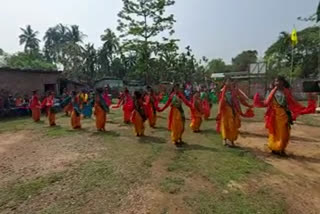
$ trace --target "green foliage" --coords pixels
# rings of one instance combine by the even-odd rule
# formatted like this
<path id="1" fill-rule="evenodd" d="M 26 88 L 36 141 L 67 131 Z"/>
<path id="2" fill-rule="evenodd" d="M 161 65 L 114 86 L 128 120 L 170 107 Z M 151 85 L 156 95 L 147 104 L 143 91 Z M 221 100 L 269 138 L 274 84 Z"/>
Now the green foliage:
<path id="1" fill-rule="evenodd" d="M 27 53 L 31 53 L 38 52 L 39 50 L 39 45 L 40 41 L 37 37 L 37 36 L 39 33 L 38 31 L 34 31 L 31 27 L 30 25 L 27 25 L 25 29 L 24 28 L 20 28 L 23 34 L 19 35 L 19 41 L 20 45 L 24 45 L 24 52 Z"/>
<path id="2" fill-rule="evenodd" d="M 179 82 L 193 81 L 199 83 L 204 83 L 208 81 L 213 73 L 236 71 L 247 71 L 251 63 L 257 62 L 257 50 L 245 50 L 232 59 L 232 65 L 227 65 L 221 58 L 213 59 L 209 62 L 204 56 L 200 61 L 194 55 L 190 46 L 180 51 L 177 42 L 180 40 L 168 38 L 174 34 L 174 15 L 166 13 L 167 8 L 175 4 L 175 0 L 123 0 L 123 7 L 119 14 L 118 36 L 112 30 L 107 28 L 101 36 L 102 47 L 96 49 L 92 44 L 82 44 L 85 34 L 80 31 L 79 26 L 75 25 L 71 26 L 60 24 L 50 28 L 45 32 L 43 54 L 39 51 L 39 41 L 36 37 L 38 33 L 28 25 L 20 36 L 20 43 L 25 45 L 25 51 L 29 56 L 19 53 L 9 58 L 9 67 L 45 69 L 55 69 L 56 65 L 63 66 L 63 73 L 64 77 L 89 84 L 93 87 L 95 81 L 108 76 L 119 78 L 124 80 L 133 79 L 145 80 L 149 84 L 156 84 L 162 81 Z M 268 77 L 271 78 L 279 74 L 286 76 L 291 75 L 295 77 L 312 77 L 319 73 L 319 45 L 320 41 L 319 32 L 319 27 L 311 27 L 298 32 L 299 42 L 294 51 L 294 64 L 293 73 L 291 69 L 291 49 L 290 34 L 282 32 L 278 41 L 271 45 L 264 55 L 268 65 Z M 160 35 L 165 37 L 158 39 Z"/>
<path id="3" fill-rule="evenodd" d="M 43 56 L 39 53 L 33 53 L 17 52 L 19 53 L 9 56 L 7 56 L 6 59 L 7 66 L 12 68 L 31 69 L 36 69 L 51 70 L 55 70 L 57 69 L 56 65 L 53 64 L 46 61 Z"/>
<path id="4" fill-rule="evenodd" d="M 97 53 L 98 72 L 100 77 L 107 76 L 112 76 L 121 77 L 122 73 L 122 62 L 120 57 L 119 59 L 120 53 L 120 46 L 119 39 L 114 32 L 110 29 L 106 29 L 104 34 L 102 35 L 101 36 L 101 41 L 103 42 L 103 46 L 102 47 Z"/>
<path id="5" fill-rule="evenodd" d="M 79 26 L 75 25 L 71 25 L 70 27 L 62 24 L 58 24 L 57 26 L 51 27 L 47 30 L 43 39 L 45 43 L 44 50 L 45 55 L 47 59 L 47 60 L 51 61 L 55 63 L 61 63 L 65 66 L 66 59 L 66 55 L 65 51 L 68 51 L 68 47 L 73 46 L 79 46 L 79 43 L 82 43 L 83 39 L 86 36 L 79 30 Z"/>
<path id="6" fill-rule="evenodd" d="M 232 60 L 233 70 L 236 71 L 248 71 L 249 69 L 249 65 L 253 63 L 257 62 L 257 58 L 258 52 L 255 50 L 246 50 L 248 51 L 244 51 L 238 55 L 234 58 Z"/>
<path id="7" fill-rule="evenodd" d="M 0 48 L 0 56 L 3 55 L 4 55 L 4 53 L 3 49 Z"/>
<path id="8" fill-rule="evenodd" d="M 319 50 L 320 39 L 319 35 L 320 29 L 319 27 L 309 27 L 297 33 L 299 41 L 297 45 L 293 51 L 293 65 L 294 69 L 293 76 L 296 77 L 311 77 L 316 76 L 320 72 L 318 64 L 319 64 L 319 60 L 320 48 Z M 291 72 L 292 48 L 290 38 L 290 34 L 285 32 L 281 32 L 278 40 L 273 44 L 269 47 L 265 54 L 265 58 L 268 63 L 269 68 L 268 69 L 270 77 L 280 73 L 283 75 L 290 76 Z"/>
<path id="9" fill-rule="evenodd" d="M 223 73 L 227 72 L 228 68 L 228 67 L 223 60 L 224 59 L 219 58 L 217 59 L 213 59 L 208 63 L 207 68 L 210 73 Z"/>
<path id="10" fill-rule="evenodd" d="M 125 52 L 130 51 L 136 52 L 138 59 L 137 69 L 139 73 L 145 74 L 148 81 L 150 78 L 151 63 L 152 59 L 151 58 L 152 54 L 155 54 L 156 48 L 159 47 L 159 43 L 152 40 L 154 38 L 165 31 L 169 31 L 169 35 L 174 34 L 173 25 L 175 21 L 173 14 L 169 15 L 165 15 L 166 9 L 168 7 L 174 5 L 175 1 L 171 0 L 139 0 L 135 1 L 131 0 L 123 0 L 123 7 L 119 14 L 119 25 L 117 29 L 121 32 L 121 37 L 128 38 L 124 40 L 123 48 Z"/>

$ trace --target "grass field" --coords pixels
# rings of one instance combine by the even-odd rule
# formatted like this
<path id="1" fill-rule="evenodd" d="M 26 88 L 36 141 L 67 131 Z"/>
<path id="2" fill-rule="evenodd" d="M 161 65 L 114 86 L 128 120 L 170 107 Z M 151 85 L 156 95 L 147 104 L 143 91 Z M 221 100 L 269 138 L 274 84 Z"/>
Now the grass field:
<path id="1" fill-rule="evenodd" d="M 122 124 L 122 111 L 115 111 L 108 115 L 107 132 L 103 133 L 96 132 L 93 119 L 82 120 L 83 130 L 76 131 L 70 129 L 70 118 L 58 114 L 57 122 L 59 126 L 52 128 L 48 127 L 47 122 L 33 123 L 30 118 L 13 119 L 0 122 L 0 137 L 5 140 L 0 145 L 0 213 L 157 213 L 161 214 L 170 213 L 219 213 L 223 214 L 246 213 L 273 214 L 290 212 L 290 205 L 285 199 L 286 195 L 267 183 L 258 181 L 271 176 L 280 175 L 287 179 L 285 174 L 249 150 L 240 147 L 234 148 L 223 147 L 220 135 L 214 131 L 216 121 L 212 120 L 203 122 L 202 132 L 198 134 L 192 133 L 188 126 L 191 121 L 187 120 L 186 131 L 184 135 L 185 147 L 178 149 L 171 144 L 166 126 L 167 112 L 159 116 L 157 128 L 153 130 L 147 126 L 146 137 L 136 138 L 133 133 L 132 127 Z M 310 126 L 316 126 L 317 122 L 305 119 Z M 264 112 L 260 111 L 256 120 L 261 121 Z"/>

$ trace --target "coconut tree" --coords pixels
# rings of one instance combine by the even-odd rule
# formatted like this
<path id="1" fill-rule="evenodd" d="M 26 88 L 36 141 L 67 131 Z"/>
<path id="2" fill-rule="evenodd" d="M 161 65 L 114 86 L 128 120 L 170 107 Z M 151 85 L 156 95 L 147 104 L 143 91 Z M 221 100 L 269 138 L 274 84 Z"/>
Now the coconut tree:
<path id="1" fill-rule="evenodd" d="M 79 26 L 77 25 L 71 25 L 69 29 L 68 27 L 67 30 L 66 35 L 68 42 L 78 43 L 82 43 L 84 38 L 87 35 L 83 34 L 79 29 Z"/>
<path id="2" fill-rule="evenodd" d="M 118 37 L 115 34 L 111 29 L 106 29 L 103 35 L 101 35 L 101 41 L 103 41 L 103 46 L 102 48 L 108 53 L 108 57 L 111 62 L 113 59 L 114 54 L 115 54 L 118 52 L 119 48 L 119 41 Z"/>
<path id="3" fill-rule="evenodd" d="M 30 25 L 27 25 L 25 29 L 24 28 L 20 28 L 22 32 L 23 33 L 19 35 L 19 41 L 20 45 L 24 45 L 24 52 L 28 53 L 37 52 L 39 51 L 39 45 L 40 41 L 37 37 L 37 36 L 39 33 L 38 31 L 34 31 L 31 27 Z"/>

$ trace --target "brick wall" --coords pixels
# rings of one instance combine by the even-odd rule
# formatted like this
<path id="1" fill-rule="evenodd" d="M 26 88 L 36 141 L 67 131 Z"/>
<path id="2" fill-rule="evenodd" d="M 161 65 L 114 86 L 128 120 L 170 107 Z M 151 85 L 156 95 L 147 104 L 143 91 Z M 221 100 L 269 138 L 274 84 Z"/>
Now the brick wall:
<path id="1" fill-rule="evenodd" d="M 0 72 L 0 90 L 8 92 L 13 95 L 21 95 L 28 94 L 30 95 L 32 90 L 39 90 L 39 94 L 43 94 L 45 91 L 45 84 L 56 84 L 56 90 L 58 90 L 58 80 L 60 73 L 58 72 L 54 72 L 28 71 L 8 69 L 8 71 L 2 69 Z"/>

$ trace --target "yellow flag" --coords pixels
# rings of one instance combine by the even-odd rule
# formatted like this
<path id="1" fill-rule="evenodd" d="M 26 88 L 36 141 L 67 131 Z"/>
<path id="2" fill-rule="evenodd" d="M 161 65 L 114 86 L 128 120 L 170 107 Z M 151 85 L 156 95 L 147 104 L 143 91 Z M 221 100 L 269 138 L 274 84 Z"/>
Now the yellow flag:
<path id="1" fill-rule="evenodd" d="M 291 38 L 292 46 L 296 46 L 298 44 L 298 40 L 297 33 L 296 29 L 293 29 L 291 34 Z"/>

